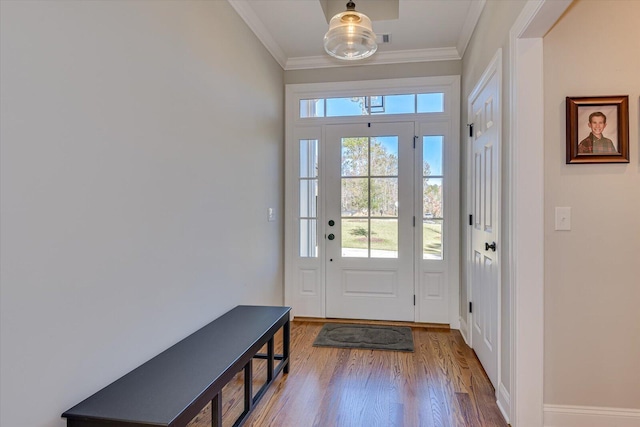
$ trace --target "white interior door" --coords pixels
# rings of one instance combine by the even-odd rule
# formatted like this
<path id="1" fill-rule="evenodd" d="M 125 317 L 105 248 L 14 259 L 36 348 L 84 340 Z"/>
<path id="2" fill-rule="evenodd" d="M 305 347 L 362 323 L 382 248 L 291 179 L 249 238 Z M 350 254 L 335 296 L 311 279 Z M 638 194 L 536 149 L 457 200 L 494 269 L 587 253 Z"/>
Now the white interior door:
<path id="1" fill-rule="evenodd" d="M 413 156 L 414 122 L 398 123 L 368 123 L 325 126 L 325 156 L 326 214 L 325 219 L 326 317 L 389 320 L 414 321 L 414 257 Z"/>
<path id="2" fill-rule="evenodd" d="M 498 67 L 483 77 L 469 99 L 470 118 L 473 118 L 472 193 L 472 209 L 471 256 L 472 262 L 470 275 L 472 310 L 471 318 L 472 330 L 472 346 L 495 388 L 497 384 L 498 338 L 499 288 L 497 235 L 499 227 L 499 192 L 500 99 Z"/>

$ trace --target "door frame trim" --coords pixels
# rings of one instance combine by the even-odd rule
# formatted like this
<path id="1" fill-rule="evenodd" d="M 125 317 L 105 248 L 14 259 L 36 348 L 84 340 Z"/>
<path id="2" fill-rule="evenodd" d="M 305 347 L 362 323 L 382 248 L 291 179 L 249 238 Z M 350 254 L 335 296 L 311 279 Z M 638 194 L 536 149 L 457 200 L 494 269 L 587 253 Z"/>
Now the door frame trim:
<path id="1" fill-rule="evenodd" d="M 403 121 L 448 123 L 451 141 L 455 149 L 447 153 L 454 162 L 455 171 L 450 171 L 452 191 L 450 201 L 457 210 L 450 221 L 448 245 L 459 248 L 451 251 L 443 271 L 448 272 L 445 284 L 448 291 L 448 322 L 451 328 L 458 329 L 460 324 L 459 307 L 460 275 L 459 199 L 460 91 L 460 75 L 442 76 L 356 81 L 298 84 L 285 84 L 285 205 L 284 214 L 285 236 L 284 303 L 292 307 L 292 316 L 325 317 L 324 289 L 319 284 L 324 281 L 318 259 L 300 257 L 297 245 L 297 189 L 297 138 L 323 140 L 320 130 L 325 123 L 352 123 L 358 121 Z M 444 113 L 400 114 L 394 115 L 317 118 L 299 118 L 299 100 L 347 96 L 361 96 L 375 94 L 422 93 L 431 91 L 446 92 Z M 319 253 L 324 250 L 319 244 Z M 416 319 L 422 322 L 426 319 Z"/>
<path id="2" fill-rule="evenodd" d="M 509 291 L 510 295 L 509 348 L 500 351 L 508 351 L 510 364 L 510 381 L 504 400 L 497 403 L 514 427 L 542 426 L 544 422 L 543 396 L 544 392 L 544 216 L 543 208 L 544 194 L 544 169 L 543 146 L 539 139 L 539 125 L 544 119 L 543 38 L 571 4 L 572 0 L 529 0 L 511 28 L 508 39 L 509 55 L 509 75 L 510 105 L 508 114 L 510 149 L 508 162 L 509 166 L 507 183 L 509 222 Z"/>

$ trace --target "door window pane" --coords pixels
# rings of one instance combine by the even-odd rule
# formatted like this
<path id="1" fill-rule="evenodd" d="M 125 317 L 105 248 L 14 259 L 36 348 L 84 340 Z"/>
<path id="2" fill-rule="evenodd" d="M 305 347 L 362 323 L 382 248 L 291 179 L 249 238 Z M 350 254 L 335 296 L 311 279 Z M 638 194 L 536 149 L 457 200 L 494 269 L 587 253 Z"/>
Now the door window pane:
<path id="1" fill-rule="evenodd" d="M 371 157 L 371 176 L 398 176 L 398 136 L 386 136 L 384 137 L 375 137 L 371 139 L 371 145 L 370 149 Z"/>
<path id="2" fill-rule="evenodd" d="M 416 106 L 415 99 L 415 94 L 404 94 L 402 95 L 393 95 L 375 96 L 367 97 L 368 102 L 370 105 L 370 114 L 411 114 L 415 113 Z"/>
<path id="3" fill-rule="evenodd" d="M 342 178 L 341 211 L 341 215 L 345 217 L 367 217 L 369 214 L 369 205 L 368 201 L 369 187 L 369 182 L 368 178 Z"/>
<path id="4" fill-rule="evenodd" d="M 368 115 L 365 97 L 348 97 L 344 98 L 326 98 L 326 116 L 329 117 L 352 116 L 359 116 Z"/>
<path id="5" fill-rule="evenodd" d="M 443 176 L 443 171 L 442 167 L 443 161 L 443 136 L 423 136 L 423 176 Z"/>
<path id="6" fill-rule="evenodd" d="M 318 257 L 317 238 L 317 221 L 314 219 L 300 219 L 300 257 Z"/>
<path id="7" fill-rule="evenodd" d="M 423 213 L 425 219 L 443 219 L 443 182 L 442 178 L 425 178 L 423 181 Z"/>
<path id="8" fill-rule="evenodd" d="M 370 211 L 372 217 L 397 217 L 398 199 L 398 178 L 371 178 Z"/>
<path id="9" fill-rule="evenodd" d="M 423 259 L 438 260 L 443 259 L 442 239 L 443 225 L 443 178 L 423 178 Z"/>
<path id="10" fill-rule="evenodd" d="M 317 190 L 318 184 L 316 179 L 301 179 L 300 182 L 300 217 L 317 217 L 317 213 L 316 209 L 317 203 L 317 197 L 318 195 Z"/>
<path id="11" fill-rule="evenodd" d="M 428 93 L 424 94 L 417 94 L 417 113 L 433 113 L 444 112 L 444 93 Z"/>
<path id="12" fill-rule="evenodd" d="M 368 248 L 369 224 L 367 219 L 356 219 L 344 218 L 341 220 L 342 252 L 342 257 L 368 257 Z"/>
<path id="13" fill-rule="evenodd" d="M 300 178 L 314 178 L 318 176 L 318 140 L 300 140 Z"/>
<path id="14" fill-rule="evenodd" d="M 370 258 L 398 258 L 398 224 L 397 219 L 372 219 L 371 224 L 370 243 L 371 251 Z"/>
<path id="15" fill-rule="evenodd" d="M 356 176 L 368 176 L 369 172 L 369 137 L 350 137 L 342 139 L 341 158 L 341 174 L 343 177 Z"/>
<path id="16" fill-rule="evenodd" d="M 324 117 L 324 99 L 304 99 L 300 101 L 300 105 L 299 114 L 300 118 Z"/>
<path id="17" fill-rule="evenodd" d="M 443 258 L 442 238 L 443 220 L 423 219 L 423 259 L 428 260 L 442 260 Z"/>

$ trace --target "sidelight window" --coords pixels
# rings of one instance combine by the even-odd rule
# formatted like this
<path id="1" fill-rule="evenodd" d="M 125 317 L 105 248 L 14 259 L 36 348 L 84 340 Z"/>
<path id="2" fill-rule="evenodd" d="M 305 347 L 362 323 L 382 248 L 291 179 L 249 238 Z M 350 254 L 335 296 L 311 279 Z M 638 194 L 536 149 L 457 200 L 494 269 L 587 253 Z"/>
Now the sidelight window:
<path id="1" fill-rule="evenodd" d="M 299 229 L 300 235 L 299 244 L 299 253 L 300 257 L 318 257 L 317 226 L 318 172 L 318 140 L 299 140 L 300 147 L 299 170 Z"/>
<path id="2" fill-rule="evenodd" d="M 443 169 L 443 143 L 444 137 L 440 135 L 423 136 L 422 187 L 422 201 L 423 253 L 423 259 L 432 259 L 439 260 L 443 258 L 443 224 L 444 220 L 443 201 L 443 186 L 444 182 Z"/>

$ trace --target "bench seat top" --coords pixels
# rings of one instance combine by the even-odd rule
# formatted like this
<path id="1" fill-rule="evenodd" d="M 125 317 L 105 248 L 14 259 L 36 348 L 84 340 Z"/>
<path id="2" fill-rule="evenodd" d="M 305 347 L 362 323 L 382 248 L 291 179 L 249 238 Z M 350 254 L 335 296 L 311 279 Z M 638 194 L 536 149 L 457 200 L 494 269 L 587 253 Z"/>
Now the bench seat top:
<path id="1" fill-rule="evenodd" d="M 147 425 L 168 426 L 206 391 L 212 392 L 211 388 L 223 375 L 236 374 L 228 371 L 253 347 L 256 352 L 271 336 L 288 320 L 290 307 L 264 306 L 238 306 L 236 307 L 96 393 L 61 415 L 68 419 L 88 419 Z"/>

